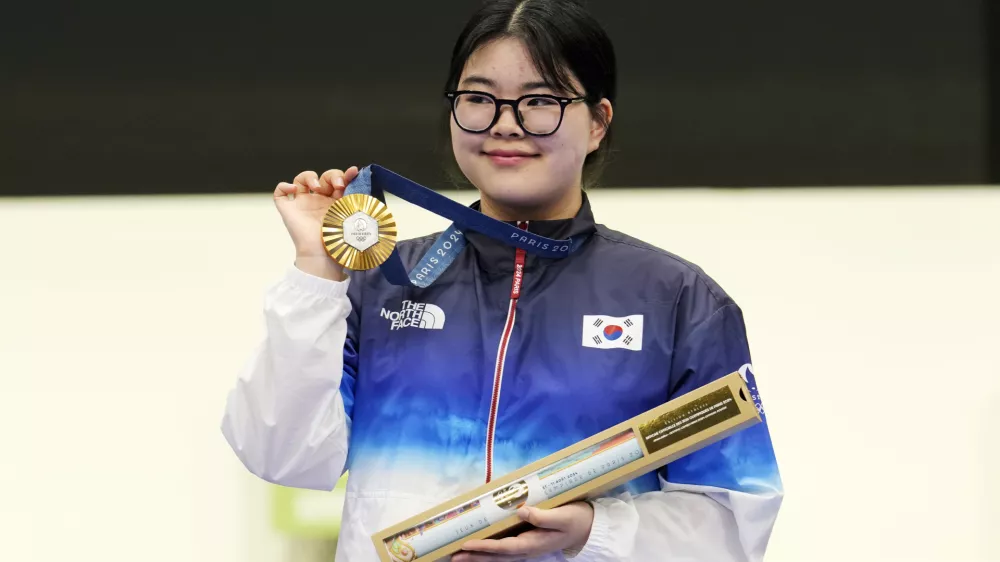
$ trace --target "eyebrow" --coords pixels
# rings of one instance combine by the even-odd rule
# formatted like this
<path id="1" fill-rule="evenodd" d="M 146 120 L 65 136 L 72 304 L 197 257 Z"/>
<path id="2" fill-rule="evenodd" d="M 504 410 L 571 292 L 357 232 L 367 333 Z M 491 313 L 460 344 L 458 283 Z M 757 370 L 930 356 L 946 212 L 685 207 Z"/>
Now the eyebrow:
<path id="1" fill-rule="evenodd" d="M 492 88 L 498 88 L 497 83 L 493 80 L 482 76 L 474 75 L 470 75 L 462 81 L 462 85 L 480 85 Z M 551 85 L 544 81 L 536 81 L 534 82 L 526 82 L 521 85 L 521 90 L 530 90 L 544 88 L 554 89 Z"/>

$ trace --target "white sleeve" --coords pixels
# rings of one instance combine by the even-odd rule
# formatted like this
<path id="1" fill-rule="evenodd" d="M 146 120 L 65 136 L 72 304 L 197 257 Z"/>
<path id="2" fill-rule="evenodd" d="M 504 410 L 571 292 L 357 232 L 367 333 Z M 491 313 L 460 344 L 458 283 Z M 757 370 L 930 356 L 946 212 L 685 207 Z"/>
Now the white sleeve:
<path id="1" fill-rule="evenodd" d="M 660 477 L 662 491 L 649 492 L 632 496 L 626 493 L 619 496 L 598 498 L 591 502 L 594 506 L 594 523 L 587 543 L 579 553 L 566 553 L 567 559 L 573 562 L 614 562 L 660 560 L 667 562 L 709 561 L 716 562 L 761 562 L 783 497 L 782 492 L 776 491 L 772 494 L 755 494 L 705 486 L 677 485 L 666 482 Z"/>
<path id="2" fill-rule="evenodd" d="M 340 390 L 348 316 L 352 310 L 347 291 L 350 281 L 336 282 L 309 275 L 292 266 L 283 279 L 266 291 L 264 303 L 265 335 L 229 393 L 221 429 L 232 449 L 250 472 L 269 482 L 291 487 L 332 490 L 342 474 L 347 455 L 350 428 Z"/>

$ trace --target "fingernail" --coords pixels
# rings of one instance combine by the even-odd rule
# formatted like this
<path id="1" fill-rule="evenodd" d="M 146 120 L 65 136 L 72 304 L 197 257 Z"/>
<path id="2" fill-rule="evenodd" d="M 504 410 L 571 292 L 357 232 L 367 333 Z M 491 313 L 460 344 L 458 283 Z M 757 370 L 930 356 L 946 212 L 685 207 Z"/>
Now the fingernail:
<path id="1" fill-rule="evenodd" d="M 335 187 L 337 187 L 341 188 L 345 187 L 344 180 L 342 177 L 338 177 L 333 180 L 333 182 Z"/>
<path id="2" fill-rule="evenodd" d="M 309 186 L 313 189 L 319 189 L 320 185 L 317 179 L 313 178 L 310 178 L 308 184 L 309 182 Z"/>

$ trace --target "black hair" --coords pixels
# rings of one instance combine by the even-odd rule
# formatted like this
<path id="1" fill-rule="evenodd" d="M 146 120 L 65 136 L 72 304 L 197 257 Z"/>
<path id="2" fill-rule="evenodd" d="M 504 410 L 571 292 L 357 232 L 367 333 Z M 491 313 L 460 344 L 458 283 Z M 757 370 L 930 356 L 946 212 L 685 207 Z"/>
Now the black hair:
<path id="1" fill-rule="evenodd" d="M 584 187 L 593 185 L 607 161 L 610 150 L 611 130 L 605 114 L 597 104 L 605 97 L 614 107 L 616 92 L 616 61 L 612 43 L 599 22 L 576 0 L 486 0 L 479 10 L 473 14 L 455 43 L 445 90 L 455 90 L 467 61 L 477 49 L 495 40 L 515 37 L 523 42 L 543 80 L 554 90 L 575 96 L 584 96 L 593 116 L 607 128 L 606 134 L 600 146 L 586 157 L 583 169 Z M 573 76 L 584 90 L 579 92 L 573 85 Z"/>

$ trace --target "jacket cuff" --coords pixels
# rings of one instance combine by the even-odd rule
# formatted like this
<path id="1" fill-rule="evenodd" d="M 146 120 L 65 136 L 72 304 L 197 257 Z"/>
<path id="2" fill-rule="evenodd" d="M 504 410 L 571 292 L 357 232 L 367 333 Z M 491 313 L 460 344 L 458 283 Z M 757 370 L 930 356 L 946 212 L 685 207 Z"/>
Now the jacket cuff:
<path id="1" fill-rule="evenodd" d="M 594 510 L 594 517 L 590 534 L 587 541 L 582 549 L 574 550 L 567 549 L 563 551 L 564 557 L 575 562 L 598 562 L 613 561 L 611 544 L 612 540 L 610 515 L 606 506 L 594 501 L 589 501 Z"/>
<path id="2" fill-rule="evenodd" d="M 288 284 L 298 289 L 317 296 L 327 298 L 340 298 L 346 296 L 350 281 L 349 275 L 344 281 L 335 281 L 315 276 L 305 272 L 292 265 L 287 270 L 283 282 Z"/>

